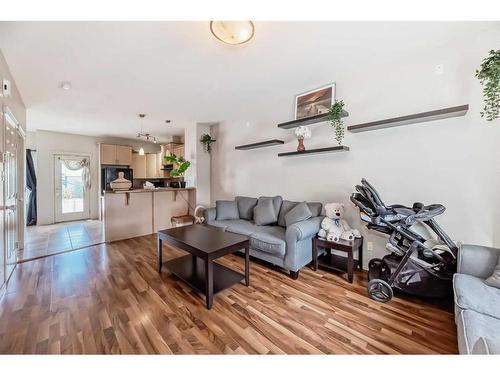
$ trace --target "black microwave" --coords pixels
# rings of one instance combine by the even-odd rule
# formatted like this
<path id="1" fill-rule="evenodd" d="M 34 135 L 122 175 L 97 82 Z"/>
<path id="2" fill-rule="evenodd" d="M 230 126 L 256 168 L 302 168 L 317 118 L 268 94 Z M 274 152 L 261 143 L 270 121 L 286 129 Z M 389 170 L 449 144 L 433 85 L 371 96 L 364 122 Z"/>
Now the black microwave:
<path id="1" fill-rule="evenodd" d="M 133 182 L 133 171 L 131 168 L 118 166 L 114 167 L 115 166 L 109 166 L 105 167 L 102 167 L 101 172 L 101 191 L 108 191 L 112 190 L 110 184 L 110 183 L 118 178 L 118 172 L 124 172 L 124 178 Z"/>

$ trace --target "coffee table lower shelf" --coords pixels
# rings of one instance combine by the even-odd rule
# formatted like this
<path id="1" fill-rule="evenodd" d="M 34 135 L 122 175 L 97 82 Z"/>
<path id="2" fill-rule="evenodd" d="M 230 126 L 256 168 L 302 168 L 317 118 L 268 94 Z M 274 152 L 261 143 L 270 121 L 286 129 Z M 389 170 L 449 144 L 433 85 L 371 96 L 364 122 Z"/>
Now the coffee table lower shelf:
<path id="1" fill-rule="evenodd" d="M 170 272 L 185 282 L 194 289 L 203 294 L 206 295 L 205 261 L 195 256 L 189 255 L 185 255 L 165 262 L 164 264 Z M 213 293 L 215 294 L 236 284 L 243 280 L 245 276 L 241 274 L 215 262 L 213 262 Z"/>

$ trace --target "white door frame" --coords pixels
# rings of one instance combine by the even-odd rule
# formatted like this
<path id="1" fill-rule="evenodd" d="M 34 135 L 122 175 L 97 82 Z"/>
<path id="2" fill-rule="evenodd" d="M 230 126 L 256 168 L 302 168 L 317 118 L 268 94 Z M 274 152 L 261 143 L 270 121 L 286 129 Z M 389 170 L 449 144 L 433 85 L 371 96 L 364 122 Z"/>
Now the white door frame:
<path id="1" fill-rule="evenodd" d="M 84 201 L 84 207 L 82 212 L 70 213 L 62 213 L 62 203 L 60 187 L 60 179 L 61 175 L 60 166 L 60 159 L 75 159 L 88 158 L 90 167 L 91 158 L 90 154 L 82 153 L 58 153 L 54 155 L 53 165 L 54 177 L 54 218 L 56 223 L 69 221 L 84 220 L 90 219 L 90 189 L 84 188 L 83 203 Z"/>

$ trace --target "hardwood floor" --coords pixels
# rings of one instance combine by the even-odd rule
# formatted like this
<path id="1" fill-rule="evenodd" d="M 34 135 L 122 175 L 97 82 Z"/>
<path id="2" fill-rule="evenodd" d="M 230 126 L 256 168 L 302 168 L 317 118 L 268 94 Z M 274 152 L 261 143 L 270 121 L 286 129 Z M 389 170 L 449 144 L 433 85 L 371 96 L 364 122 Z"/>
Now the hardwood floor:
<path id="1" fill-rule="evenodd" d="M 292 280 L 286 273 L 255 262 L 251 262 L 251 286 L 237 285 L 216 295 L 213 310 L 206 310 L 204 300 L 181 281 L 164 269 L 160 276 L 156 269 L 156 236 L 145 236 L 44 258 L 19 264 L 0 303 L 0 353 L 215 353 L 329 353 L 392 353 L 457 353 L 455 326 L 452 313 L 419 301 L 397 297 L 388 304 L 380 304 L 369 299 L 366 294 L 366 277 L 364 273 L 356 273 L 354 283 L 350 284 L 340 275 L 303 268 L 298 280 Z M 244 261 L 242 257 L 232 255 L 223 258 L 221 262 L 242 271 Z M 178 255 L 182 252 L 165 246 L 164 260 Z"/>

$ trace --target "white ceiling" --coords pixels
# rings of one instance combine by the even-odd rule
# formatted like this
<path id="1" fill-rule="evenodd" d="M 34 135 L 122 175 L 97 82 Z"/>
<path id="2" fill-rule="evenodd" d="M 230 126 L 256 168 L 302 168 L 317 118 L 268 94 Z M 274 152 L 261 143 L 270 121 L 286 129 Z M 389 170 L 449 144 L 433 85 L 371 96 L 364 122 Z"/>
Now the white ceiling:
<path id="1" fill-rule="evenodd" d="M 28 130 L 42 129 L 88 135 L 134 137 L 139 129 L 138 113 L 147 113 L 144 129 L 156 135 L 179 134 L 187 123 L 252 119 L 252 114 L 273 106 L 275 99 L 283 95 L 292 102 L 295 94 L 325 83 L 325 77 L 338 82 L 343 74 L 353 74 L 363 64 L 382 64 L 433 48 L 454 39 L 492 26 L 492 24 L 471 22 L 409 22 L 405 23 L 341 22 L 256 22 L 256 37 L 250 43 L 240 46 L 228 46 L 219 42 L 210 34 L 208 22 L 0 22 L 0 45 L 28 110 Z M 73 88 L 70 92 L 58 88 L 60 81 L 71 81 Z M 165 125 L 165 119 L 172 119 L 171 125 Z"/>

